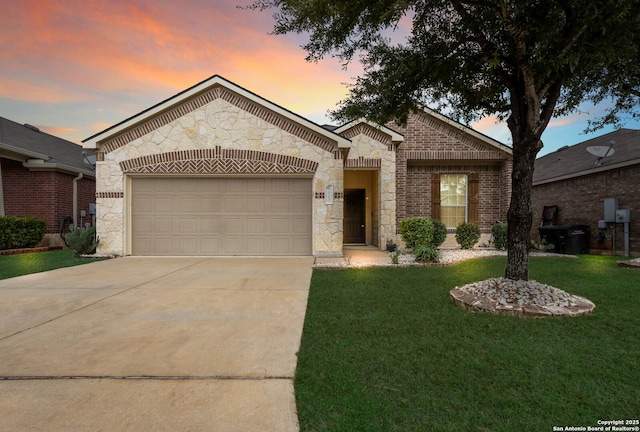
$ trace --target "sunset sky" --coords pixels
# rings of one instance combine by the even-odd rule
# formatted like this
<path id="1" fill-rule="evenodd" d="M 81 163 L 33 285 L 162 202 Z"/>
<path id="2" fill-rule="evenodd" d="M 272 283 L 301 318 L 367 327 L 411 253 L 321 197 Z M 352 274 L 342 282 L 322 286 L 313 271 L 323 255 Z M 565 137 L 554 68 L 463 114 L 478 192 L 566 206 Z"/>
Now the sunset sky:
<path id="1" fill-rule="evenodd" d="M 22 123 L 32 124 L 51 134 L 79 143 L 84 139 L 153 105 L 211 76 L 217 74 L 263 97 L 319 124 L 332 122 L 326 113 L 347 95 L 346 85 L 362 71 L 356 62 L 344 70 L 338 59 L 328 58 L 318 63 L 305 63 L 305 52 L 299 47 L 304 41 L 303 35 L 269 36 L 273 23 L 272 13 L 241 10 L 236 7 L 250 4 L 252 0 L 133 0 L 0 0 L 1 12 L 0 19 L 0 116 Z M 545 147 L 541 154 L 608 132 L 611 128 L 589 135 L 583 134 L 587 119 L 601 112 L 601 108 L 585 107 L 580 114 L 554 120 L 543 136 Z M 496 124 L 494 119 L 486 118 L 470 126 L 510 146 L 509 134 L 505 125 Z M 640 124 L 629 122 L 625 127 L 640 128 Z"/>

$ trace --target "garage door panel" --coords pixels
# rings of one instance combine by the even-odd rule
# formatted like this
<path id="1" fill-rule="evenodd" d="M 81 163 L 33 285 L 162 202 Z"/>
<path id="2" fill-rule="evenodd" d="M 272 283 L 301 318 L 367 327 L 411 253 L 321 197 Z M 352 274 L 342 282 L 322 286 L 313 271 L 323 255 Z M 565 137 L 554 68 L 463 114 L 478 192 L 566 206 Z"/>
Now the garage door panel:
<path id="1" fill-rule="evenodd" d="M 311 179 L 251 178 L 147 178 L 132 178 L 131 217 L 131 242 L 133 255 L 311 255 L 311 227 L 312 195 Z"/>

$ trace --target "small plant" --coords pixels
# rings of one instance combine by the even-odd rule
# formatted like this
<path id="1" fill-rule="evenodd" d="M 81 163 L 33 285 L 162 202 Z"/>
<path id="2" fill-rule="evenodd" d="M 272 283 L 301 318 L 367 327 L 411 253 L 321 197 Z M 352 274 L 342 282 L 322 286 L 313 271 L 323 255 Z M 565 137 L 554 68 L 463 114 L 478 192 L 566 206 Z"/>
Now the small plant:
<path id="1" fill-rule="evenodd" d="M 477 223 L 463 222 L 458 224 L 455 237 L 458 244 L 464 249 L 471 249 L 478 241 L 480 237 L 480 231 Z"/>
<path id="2" fill-rule="evenodd" d="M 396 251 L 397 247 L 396 243 L 391 239 L 387 239 L 386 246 L 386 247 L 387 252 L 392 252 Z"/>
<path id="3" fill-rule="evenodd" d="M 433 241 L 434 231 L 434 227 L 433 223 L 429 218 L 419 217 L 413 217 L 401 220 L 399 224 L 400 234 L 408 249 L 414 249 L 420 245 L 431 245 Z"/>
<path id="4" fill-rule="evenodd" d="M 541 238 L 540 236 L 535 240 L 531 240 L 531 248 L 541 251 L 547 251 L 555 249 L 555 245 L 547 242 L 546 238 Z"/>
<path id="5" fill-rule="evenodd" d="M 70 232 L 64 235 L 64 240 L 66 245 L 73 250 L 75 256 L 94 254 L 99 243 L 99 237 L 97 236 L 95 227 L 78 228 L 71 224 L 69 227 Z"/>
<path id="6" fill-rule="evenodd" d="M 415 257 L 416 261 L 423 262 L 434 262 L 438 261 L 440 257 L 440 253 L 436 247 L 427 245 L 421 245 L 416 247 L 413 253 Z"/>
<path id="7" fill-rule="evenodd" d="M 391 254 L 391 256 L 390 256 L 392 264 L 397 265 L 399 264 L 400 251 L 399 249 L 395 249 Z"/>
<path id="8" fill-rule="evenodd" d="M 500 222 L 496 222 L 492 228 L 492 235 L 495 249 L 500 250 L 505 250 L 507 247 L 507 224 Z"/>
<path id="9" fill-rule="evenodd" d="M 432 244 L 434 247 L 438 247 L 443 244 L 446 239 L 447 234 L 447 230 L 446 226 L 442 221 L 433 219 L 432 222 L 434 227 L 433 234 L 433 239 Z"/>

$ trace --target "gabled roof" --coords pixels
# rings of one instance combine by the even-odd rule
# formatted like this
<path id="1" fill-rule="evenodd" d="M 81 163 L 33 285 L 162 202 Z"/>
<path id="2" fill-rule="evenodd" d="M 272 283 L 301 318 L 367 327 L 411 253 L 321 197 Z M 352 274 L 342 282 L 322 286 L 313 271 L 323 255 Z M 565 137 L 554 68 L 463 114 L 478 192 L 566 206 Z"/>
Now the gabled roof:
<path id="1" fill-rule="evenodd" d="M 450 118 L 431 109 L 426 107 L 422 107 L 421 110 L 425 113 L 449 125 L 450 126 L 463 132 L 487 144 L 511 155 L 513 155 L 512 148 L 472 128 Z"/>
<path id="2" fill-rule="evenodd" d="M 265 109 L 282 117 L 312 132 L 317 136 L 321 136 L 336 143 L 338 148 L 350 148 L 349 140 L 309 120 L 259 96 L 218 75 L 215 75 L 157 104 L 107 129 L 83 140 L 83 147 L 96 150 L 100 144 L 118 135 L 134 128 L 167 112 L 176 106 L 184 103 L 216 87 L 222 87 L 260 106 Z"/>
<path id="3" fill-rule="evenodd" d="M 95 174 L 92 166 L 88 164 L 81 146 L 66 140 L 43 132 L 33 126 L 20 124 L 0 116 L 0 156 L 23 162 L 24 166 L 31 169 L 45 169 L 75 173 L 82 173 L 93 178 Z M 91 156 L 91 152 L 85 156 Z"/>
<path id="4" fill-rule="evenodd" d="M 547 183 L 615 169 L 631 165 L 640 164 L 640 130 L 626 129 L 622 129 L 567 147 L 565 147 L 537 159 L 535 165 L 533 180 L 534 185 Z M 598 146 L 607 149 L 611 146 L 613 150 L 607 157 L 601 158 L 590 153 L 587 149 L 593 146 Z"/>
<path id="5" fill-rule="evenodd" d="M 333 129 L 335 133 L 341 134 L 350 129 L 360 124 L 365 124 L 389 136 L 392 142 L 400 142 L 404 141 L 404 136 L 401 134 L 385 126 L 382 126 L 364 119 L 358 119 Z"/>

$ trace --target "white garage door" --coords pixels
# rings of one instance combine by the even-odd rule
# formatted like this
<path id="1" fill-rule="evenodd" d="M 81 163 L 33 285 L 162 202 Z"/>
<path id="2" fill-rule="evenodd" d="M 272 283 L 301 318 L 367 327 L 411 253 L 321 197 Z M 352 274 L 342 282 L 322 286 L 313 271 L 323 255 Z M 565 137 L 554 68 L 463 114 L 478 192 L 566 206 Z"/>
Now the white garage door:
<path id="1" fill-rule="evenodd" d="M 262 256 L 285 255 L 312 255 L 312 184 L 309 178 L 142 178 L 132 178 L 131 217 L 132 255 L 209 255 L 214 256 L 245 255 Z"/>

